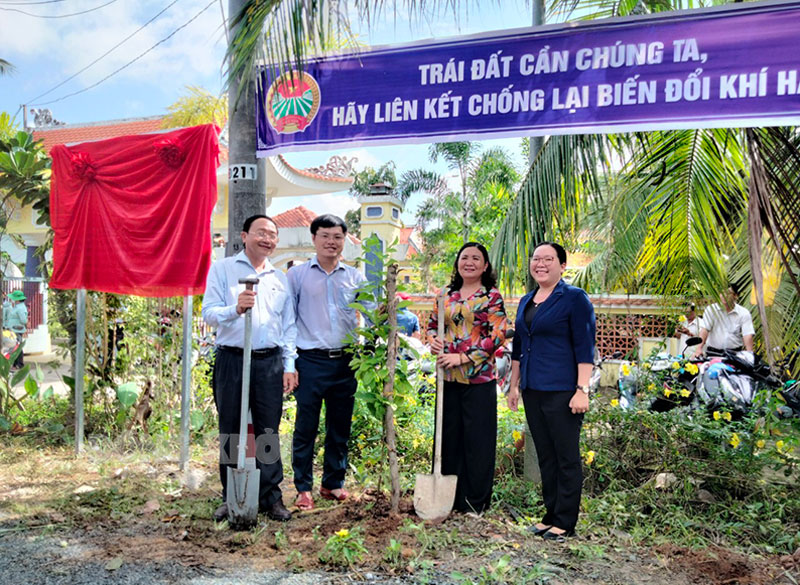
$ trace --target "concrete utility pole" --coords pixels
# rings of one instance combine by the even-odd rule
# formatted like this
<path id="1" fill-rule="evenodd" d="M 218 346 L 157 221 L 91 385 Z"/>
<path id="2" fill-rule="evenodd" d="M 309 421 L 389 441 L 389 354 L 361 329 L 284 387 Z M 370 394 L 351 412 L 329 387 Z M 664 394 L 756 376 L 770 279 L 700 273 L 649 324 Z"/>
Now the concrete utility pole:
<path id="1" fill-rule="evenodd" d="M 264 214 L 266 210 L 266 160 L 256 158 L 255 81 L 252 74 L 246 74 L 247 78 L 230 80 L 229 89 L 229 139 L 228 220 L 228 241 L 226 247 L 226 256 L 234 255 L 242 250 L 242 242 L 239 236 L 245 219 L 253 214 Z M 229 0 L 228 25 L 230 43 L 234 42 L 236 32 L 230 24 L 243 7 L 245 0 Z M 239 97 L 239 87 L 245 85 Z"/>
<path id="2" fill-rule="evenodd" d="M 541 484 L 541 475 L 538 462 L 538 457 L 533 443 L 533 439 L 530 430 L 526 424 L 525 432 L 524 463 L 523 474 L 525 478 L 537 484 Z M 544 23 L 545 9 L 543 0 L 532 0 L 532 25 L 535 27 L 540 26 Z M 534 160 L 543 147 L 544 139 L 542 136 L 531 136 L 529 147 L 529 165 L 532 165 Z M 535 282 L 528 269 L 527 280 L 527 290 L 530 291 L 535 287 Z M 528 253 L 532 253 L 531 249 Z"/>
<path id="3" fill-rule="evenodd" d="M 532 0 L 532 27 L 541 26 L 544 22 L 545 13 L 544 0 Z M 540 136 L 531 136 L 529 139 L 529 166 L 532 165 L 538 154 L 543 149 L 544 137 Z M 527 291 L 531 291 L 535 287 L 535 283 L 531 275 L 528 270 L 526 282 Z M 529 254 L 533 251 L 529 249 Z"/>

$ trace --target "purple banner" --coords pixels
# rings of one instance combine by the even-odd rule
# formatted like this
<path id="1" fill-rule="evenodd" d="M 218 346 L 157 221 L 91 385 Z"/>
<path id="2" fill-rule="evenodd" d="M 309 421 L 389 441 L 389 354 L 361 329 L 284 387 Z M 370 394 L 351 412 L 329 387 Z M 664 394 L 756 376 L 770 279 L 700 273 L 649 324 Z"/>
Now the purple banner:
<path id="1" fill-rule="evenodd" d="M 256 96 L 258 157 L 289 151 L 319 150 L 359 144 L 422 143 L 531 135 L 620 132 L 688 128 L 794 125 L 800 124 L 800 0 L 775 3 L 766 2 L 642 17 L 544 27 L 387 48 L 309 61 L 301 75 L 295 72 L 279 77 L 273 67 L 260 69 L 262 91 Z"/>

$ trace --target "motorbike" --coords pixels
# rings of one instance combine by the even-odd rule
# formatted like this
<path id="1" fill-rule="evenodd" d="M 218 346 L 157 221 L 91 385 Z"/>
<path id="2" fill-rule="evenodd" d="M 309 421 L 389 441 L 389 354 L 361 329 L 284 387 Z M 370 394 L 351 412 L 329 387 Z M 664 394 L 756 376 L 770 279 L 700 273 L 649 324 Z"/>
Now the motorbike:
<path id="1" fill-rule="evenodd" d="M 8 360 L 12 356 L 19 346 L 16 334 L 9 330 L 2 330 L 2 353 L 4 357 Z"/>

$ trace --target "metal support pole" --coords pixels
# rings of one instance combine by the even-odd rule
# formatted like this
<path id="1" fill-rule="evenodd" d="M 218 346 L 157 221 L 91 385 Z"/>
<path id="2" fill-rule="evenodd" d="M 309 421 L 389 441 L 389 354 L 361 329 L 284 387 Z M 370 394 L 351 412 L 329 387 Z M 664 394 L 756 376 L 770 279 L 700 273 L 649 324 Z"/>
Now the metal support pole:
<path id="1" fill-rule="evenodd" d="M 84 425 L 84 406 L 83 402 L 84 394 L 84 388 L 86 325 L 86 289 L 78 289 L 77 294 L 76 350 L 75 355 L 74 373 L 75 409 L 75 450 L 76 454 L 80 454 L 83 449 Z"/>
<path id="2" fill-rule="evenodd" d="M 181 440 L 180 463 L 180 471 L 188 470 L 190 438 L 191 385 L 192 361 L 192 322 L 193 318 L 192 305 L 192 295 L 185 295 L 183 306 L 183 336 L 182 369 L 181 414 L 181 427 L 180 432 Z"/>

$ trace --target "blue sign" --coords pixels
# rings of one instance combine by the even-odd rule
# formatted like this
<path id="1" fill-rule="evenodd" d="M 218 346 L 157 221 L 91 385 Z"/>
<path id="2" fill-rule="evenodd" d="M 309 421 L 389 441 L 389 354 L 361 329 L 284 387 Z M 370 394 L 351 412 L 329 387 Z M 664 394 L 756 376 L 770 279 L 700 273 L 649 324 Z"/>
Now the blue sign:
<path id="1" fill-rule="evenodd" d="M 764 2 L 650 16 L 543 27 L 385 48 L 361 53 L 310 60 L 301 73 L 269 67 L 260 69 L 260 89 L 256 97 L 258 157 L 289 151 L 329 149 L 344 145 L 430 142 L 481 139 L 508 136 L 639 131 L 659 129 L 793 125 L 800 123 L 800 67 L 797 44 L 800 33 L 800 0 Z"/>

